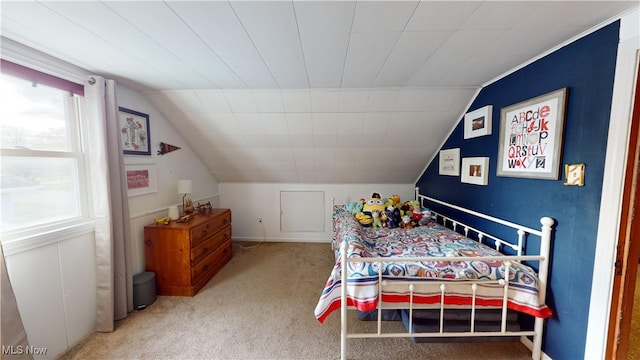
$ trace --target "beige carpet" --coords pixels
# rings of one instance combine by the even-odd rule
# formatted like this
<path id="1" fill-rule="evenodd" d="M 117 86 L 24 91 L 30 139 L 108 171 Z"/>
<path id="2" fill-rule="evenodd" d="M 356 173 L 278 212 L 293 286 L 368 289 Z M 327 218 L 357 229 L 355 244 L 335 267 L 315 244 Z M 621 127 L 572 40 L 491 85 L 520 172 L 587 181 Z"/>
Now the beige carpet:
<path id="1" fill-rule="evenodd" d="M 329 244 L 295 243 L 264 243 L 254 248 L 246 249 L 238 247 L 252 245 L 245 242 L 234 244 L 234 257 L 195 297 L 158 297 L 157 301 L 146 309 L 132 313 L 130 317 L 118 323 L 113 333 L 94 333 L 58 358 L 63 359 L 338 359 L 340 355 L 339 312 L 331 314 L 323 325 L 314 318 L 314 309 L 332 266 L 332 252 Z M 407 338 L 390 339 L 350 339 L 348 355 L 349 359 L 503 359 L 507 360 L 530 359 L 531 354 L 527 348 L 518 341 L 492 343 L 414 344 Z M 368 328 L 372 323 L 359 322 L 352 313 L 352 326 Z M 393 326 L 400 330 L 401 323 L 393 321 Z"/>

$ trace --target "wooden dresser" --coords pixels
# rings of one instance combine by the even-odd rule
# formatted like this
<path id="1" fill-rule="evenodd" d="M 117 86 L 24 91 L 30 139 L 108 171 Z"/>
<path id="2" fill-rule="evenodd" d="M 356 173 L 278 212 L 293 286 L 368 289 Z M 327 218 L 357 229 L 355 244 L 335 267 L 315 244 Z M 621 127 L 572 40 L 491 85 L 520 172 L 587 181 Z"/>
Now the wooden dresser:
<path id="1" fill-rule="evenodd" d="M 144 235 L 146 270 L 155 272 L 156 286 L 158 295 L 194 296 L 232 257 L 231 220 L 231 211 L 227 209 L 214 209 L 209 213 L 195 214 L 191 220 L 185 223 L 179 223 L 172 221 L 169 225 L 157 224 L 147 225 L 144 229 Z"/>

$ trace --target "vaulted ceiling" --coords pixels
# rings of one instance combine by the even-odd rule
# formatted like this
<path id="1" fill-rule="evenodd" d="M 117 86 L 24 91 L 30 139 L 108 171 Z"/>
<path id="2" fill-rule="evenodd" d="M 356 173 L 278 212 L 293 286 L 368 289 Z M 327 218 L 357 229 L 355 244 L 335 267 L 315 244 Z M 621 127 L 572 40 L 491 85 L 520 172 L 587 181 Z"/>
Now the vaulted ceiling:
<path id="1" fill-rule="evenodd" d="M 413 183 L 436 153 L 467 108 L 480 87 L 532 59 L 638 5 L 636 1 L 291 1 L 1 1 L 1 35 L 141 91 L 177 129 L 220 182 L 353 183 Z"/>

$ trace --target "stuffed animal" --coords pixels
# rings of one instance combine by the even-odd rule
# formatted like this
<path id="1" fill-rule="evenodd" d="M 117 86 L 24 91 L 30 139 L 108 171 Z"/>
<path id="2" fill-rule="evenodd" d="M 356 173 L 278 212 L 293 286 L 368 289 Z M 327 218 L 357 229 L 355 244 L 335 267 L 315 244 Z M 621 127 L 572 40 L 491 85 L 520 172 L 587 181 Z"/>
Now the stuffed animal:
<path id="1" fill-rule="evenodd" d="M 397 194 L 393 194 L 390 198 L 393 202 L 394 207 L 399 205 L 401 200 L 399 195 Z"/>
<path id="2" fill-rule="evenodd" d="M 345 207 L 351 214 L 355 216 L 357 213 L 362 212 L 364 201 L 359 201 L 357 202 L 350 202 L 345 205 Z"/>
<path id="3" fill-rule="evenodd" d="M 400 227 L 405 229 L 406 230 L 411 229 L 415 226 L 412 224 L 411 217 L 407 215 L 404 215 L 402 218 L 402 222 L 400 223 Z"/>
<path id="4" fill-rule="evenodd" d="M 372 213 L 372 218 L 373 220 L 372 225 L 374 228 L 379 227 L 377 228 L 382 228 L 382 224 L 380 216 L 381 212 L 378 210 L 373 210 Z"/>
<path id="5" fill-rule="evenodd" d="M 422 218 L 423 216 L 421 207 L 418 201 L 414 201 L 412 207 L 412 216 L 411 214 L 412 220 L 416 222 L 416 224 L 419 224 L 419 222 Z"/>
<path id="6" fill-rule="evenodd" d="M 396 220 L 396 216 L 394 213 L 395 209 L 393 205 L 388 205 L 387 210 L 386 209 L 385 214 L 387 218 L 387 227 L 390 228 L 394 228 L 398 227 L 398 221 Z M 399 210 L 398 212 L 398 218 L 399 216 Z"/>
<path id="7" fill-rule="evenodd" d="M 371 216 L 366 214 L 362 212 L 360 212 L 356 214 L 355 217 L 362 226 L 369 227 L 371 226 L 372 222 L 373 221 Z"/>
<path id="8" fill-rule="evenodd" d="M 429 224 L 431 221 L 431 213 L 429 209 L 427 208 L 421 209 L 422 217 L 418 222 L 420 226 L 424 226 Z"/>
<path id="9" fill-rule="evenodd" d="M 385 209 L 384 203 L 381 199 L 377 198 L 372 198 L 368 200 L 367 200 L 365 204 L 363 206 L 362 212 L 368 215 L 372 216 L 372 213 L 375 209 L 379 212 L 383 212 Z"/>

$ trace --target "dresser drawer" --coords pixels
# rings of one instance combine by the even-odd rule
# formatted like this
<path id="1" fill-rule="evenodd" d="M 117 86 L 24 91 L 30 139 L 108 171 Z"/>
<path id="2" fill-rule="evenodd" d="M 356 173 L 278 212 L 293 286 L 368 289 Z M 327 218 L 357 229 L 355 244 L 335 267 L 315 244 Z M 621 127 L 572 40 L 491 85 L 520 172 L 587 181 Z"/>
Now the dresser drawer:
<path id="1" fill-rule="evenodd" d="M 212 235 L 226 225 L 231 223 L 231 216 L 230 212 L 226 212 L 218 216 L 203 224 L 193 227 L 190 231 L 191 242 L 191 246 L 194 247 L 205 241 L 208 237 Z"/>
<path id="2" fill-rule="evenodd" d="M 228 225 L 214 235 L 210 237 L 205 239 L 202 243 L 192 248 L 191 253 L 191 263 L 196 264 L 206 257 L 209 254 L 214 251 L 224 242 L 231 239 L 231 225 Z"/>
<path id="3" fill-rule="evenodd" d="M 226 241 L 220 246 L 216 249 L 203 260 L 194 265 L 191 270 L 192 284 L 197 283 L 201 277 L 205 276 L 208 272 L 212 271 L 216 271 L 220 268 L 226 263 L 225 258 L 230 258 L 232 253 L 232 245 L 231 241 Z"/>

